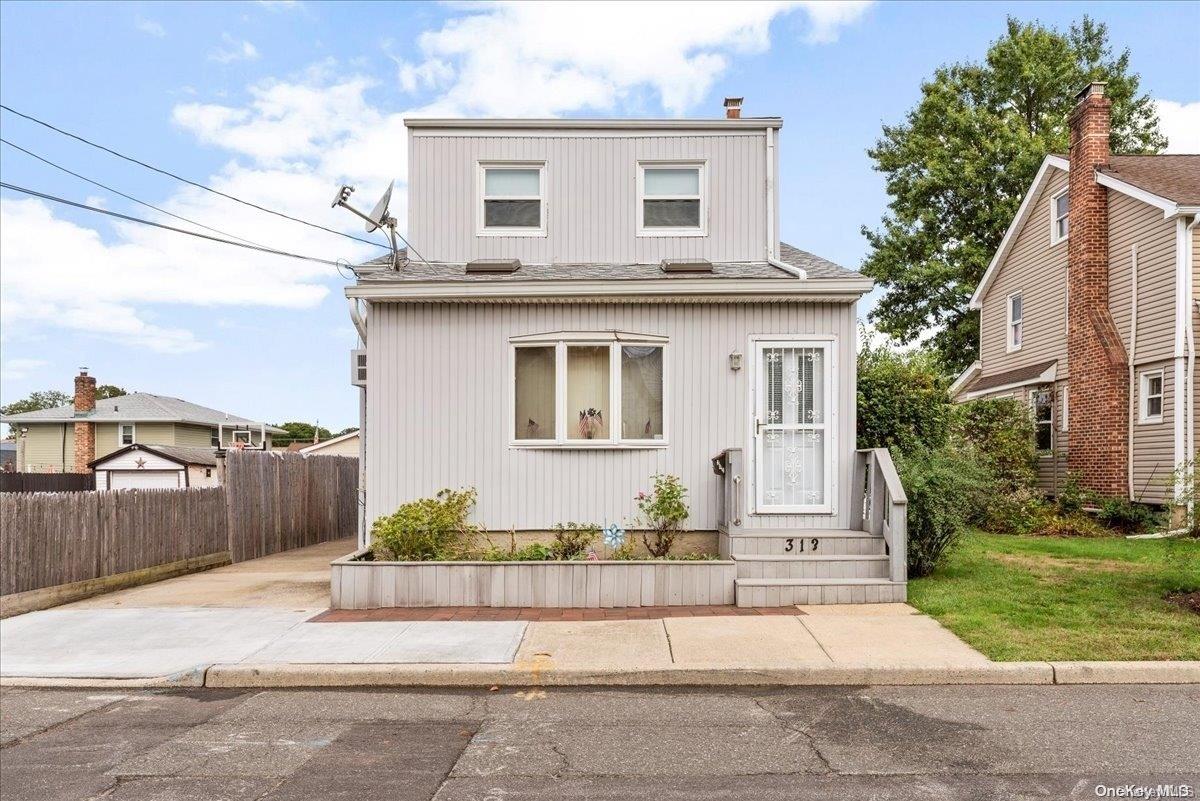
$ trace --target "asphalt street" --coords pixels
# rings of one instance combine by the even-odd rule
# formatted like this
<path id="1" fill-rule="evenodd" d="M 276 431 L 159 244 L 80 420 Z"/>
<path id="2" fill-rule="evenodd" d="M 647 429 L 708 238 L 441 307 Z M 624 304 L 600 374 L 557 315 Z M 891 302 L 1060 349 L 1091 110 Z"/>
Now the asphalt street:
<path id="1" fill-rule="evenodd" d="M 834 687 L 775 690 L 666 690 L 326 691 L 131 691 L 4 688 L 0 693 L 0 799 L 30 799 L 355 799 L 515 801 L 519 799 L 728 799 L 987 799 L 1099 798 L 1096 787 L 1190 787 L 1175 797 L 1195 797 L 1200 785 L 1200 686 L 1056 686 Z"/>

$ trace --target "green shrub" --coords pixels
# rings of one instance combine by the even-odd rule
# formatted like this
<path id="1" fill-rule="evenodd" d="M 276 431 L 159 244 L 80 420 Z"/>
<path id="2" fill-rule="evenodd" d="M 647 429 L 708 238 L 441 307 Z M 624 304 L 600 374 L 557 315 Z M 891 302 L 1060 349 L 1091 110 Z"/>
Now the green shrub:
<path id="1" fill-rule="evenodd" d="M 909 577 L 915 578 L 930 574 L 959 540 L 967 524 L 972 509 L 990 489 L 989 475 L 974 459 L 955 449 L 943 448 L 937 450 L 919 449 L 897 456 L 897 468 L 908 500 L 907 515 L 907 557 Z"/>
<path id="2" fill-rule="evenodd" d="M 1108 497 L 1100 500 L 1098 505 L 1097 520 L 1110 529 L 1126 534 L 1140 533 L 1154 529 L 1160 522 L 1160 514 L 1151 507 L 1144 504 L 1134 503 L 1122 497 Z"/>
<path id="3" fill-rule="evenodd" d="M 1034 488 L 1036 479 L 1036 451 L 1033 422 L 1027 407 L 1018 400 L 1010 398 L 973 400 L 955 407 L 952 428 L 955 439 L 969 445 L 992 477 L 997 491 L 1006 492 Z"/>
<path id="4" fill-rule="evenodd" d="M 689 515 L 689 509 L 686 502 L 687 490 L 677 476 L 658 474 L 653 476 L 654 487 L 651 493 L 639 492 L 635 499 L 641 514 L 642 523 L 649 531 L 642 534 L 643 543 L 652 556 L 660 558 L 668 555 L 678 533 L 678 527 Z"/>
<path id="5" fill-rule="evenodd" d="M 600 528 L 597 524 L 569 522 L 565 524 L 557 524 L 554 528 L 554 542 L 550 547 L 554 555 L 553 559 L 564 560 L 571 560 L 584 554 L 600 532 Z"/>
<path id="6" fill-rule="evenodd" d="M 1058 515 L 1072 515 L 1081 513 L 1089 501 L 1090 495 L 1080 486 L 1077 475 L 1070 473 L 1064 485 L 1058 492 L 1055 499 L 1055 507 Z"/>
<path id="7" fill-rule="evenodd" d="M 389 561 L 433 561 L 462 559 L 473 551 L 480 528 L 466 521 L 475 503 L 476 491 L 472 488 L 459 491 L 443 489 L 433 498 L 420 499 L 403 504 L 394 514 L 378 518 L 371 528 L 372 553 L 375 559 Z"/>
<path id="8" fill-rule="evenodd" d="M 864 345 L 858 357 L 857 398 L 857 439 L 859 448 L 886 447 L 908 452 L 916 448 L 939 448 L 946 442 L 951 412 L 951 401 L 947 391 L 948 383 L 941 366 L 933 356 L 923 353 L 898 353 L 887 348 Z"/>
<path id="9" fill-rule="evenodd" d="M 984 494 L 970 511 L 969 522 L 986 531 L 994 533 L 1017 534 L 1028 534 L 1036 532 L 1053 510 L 1038 490 L 1025 487 L 1007 491 L 994 491 Z M 995 480 L 988 471 L 989 479 L 995 487 Z"/>
<path id="10" fill-rule="evenodd" d="M 557 559 L 551 547 L 538 543 L 532 543 L 520 548 L 505 549 L 492 546 L 478 555 L 481 560 L 498 562 L 509 561 L 549 561 Z"/>

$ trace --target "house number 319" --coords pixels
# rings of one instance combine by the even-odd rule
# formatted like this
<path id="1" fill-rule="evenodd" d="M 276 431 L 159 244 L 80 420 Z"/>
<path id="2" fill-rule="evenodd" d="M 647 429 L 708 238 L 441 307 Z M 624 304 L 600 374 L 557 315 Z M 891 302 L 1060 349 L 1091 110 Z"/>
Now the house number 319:
<path id="1" fill-rule="evenodd" d="M 784 552 L 791 552 L 796 548 L 797 540 L 793 538 L 786 538 L 785 543 Z M 809 540 L 809 549 L 815 552 L 818 548 L 819 542 L 819 538 L 813 538 Z M 798 552 L 805 552 L 805 541 L 799 538 L 798 545 Z"/>

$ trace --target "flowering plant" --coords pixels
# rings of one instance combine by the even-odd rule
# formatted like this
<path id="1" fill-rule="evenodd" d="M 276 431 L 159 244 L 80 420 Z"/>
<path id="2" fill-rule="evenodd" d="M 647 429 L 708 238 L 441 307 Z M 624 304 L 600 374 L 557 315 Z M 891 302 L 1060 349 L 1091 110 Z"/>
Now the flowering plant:
<path id="1" fill-rule="evenodd" d="M 686 520 L 690 513 L 686 500 L 687 490 L 677 476 L 657 474 L 653 477 L 654 486 L 650 494 L 640 490 L 635 499 L 641 514 L 641 521 L 650 531 L 642 535 L 643 542 L 652 556 L 661 558 L 667 556 L 678 533 L 679 524 Z M 648 535 L 653 535 L 653 543 Z"/>

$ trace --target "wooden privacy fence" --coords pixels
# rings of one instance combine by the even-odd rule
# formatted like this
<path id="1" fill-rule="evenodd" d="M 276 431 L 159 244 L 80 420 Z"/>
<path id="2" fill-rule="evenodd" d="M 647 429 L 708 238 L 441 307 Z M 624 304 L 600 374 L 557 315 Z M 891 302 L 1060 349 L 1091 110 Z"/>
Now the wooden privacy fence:
<path id="1" fill-rule="evenodd" d="M 0 596 L 103 577 L 221 552 L 227 549 L 226 494 L 224 488 L 196 488 L 179 490 L 129 490 L 117 492 L 7 493 L 0 495 Z"/>
<path id="2" fill-rule="evenodd" d="M 59 473 L 0 473 L 0 492 L 73 492 L 90 491 L 95 489 L 95 474 Z"/>
<path id="3" fill-rule="evenodd" d="M 227 454 L 225 485 L 228 492 L 229 551 L 234 562 L 350 536 L 357 531 L 358 489 L 358 461 L 355 457 L 333 456 L 303 456 L 299 454 L 230 450 Z"/>

